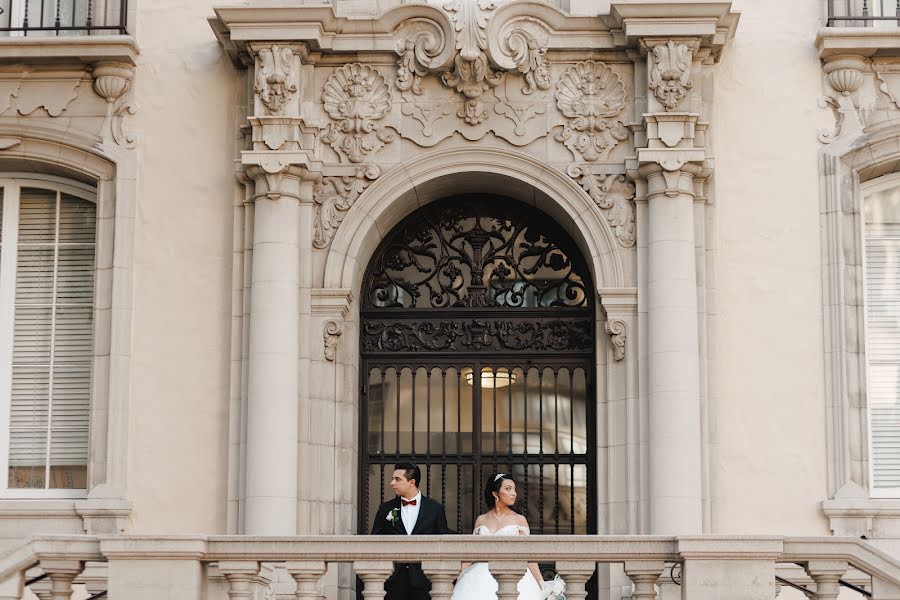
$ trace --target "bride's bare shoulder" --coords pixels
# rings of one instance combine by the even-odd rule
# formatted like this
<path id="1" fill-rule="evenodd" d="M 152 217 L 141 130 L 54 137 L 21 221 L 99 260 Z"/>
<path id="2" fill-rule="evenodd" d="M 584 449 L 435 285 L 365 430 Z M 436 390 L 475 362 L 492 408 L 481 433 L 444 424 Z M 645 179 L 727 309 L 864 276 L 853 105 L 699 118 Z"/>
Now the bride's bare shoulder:
<path id="1" fill-rule="evenodd" d="M 524 515 L 518 514 L 515 517 L 515 525 L 519 526 L 520 527 L 529 528 L 527 520 Z"/>
<path id="2" fill-rule="evenodd" d="M 477 528 L 484 524 L 486 520 L 487 514 L 480 514 L 476 519 L 475 524 L 474 522 L 474 527 Z"/>

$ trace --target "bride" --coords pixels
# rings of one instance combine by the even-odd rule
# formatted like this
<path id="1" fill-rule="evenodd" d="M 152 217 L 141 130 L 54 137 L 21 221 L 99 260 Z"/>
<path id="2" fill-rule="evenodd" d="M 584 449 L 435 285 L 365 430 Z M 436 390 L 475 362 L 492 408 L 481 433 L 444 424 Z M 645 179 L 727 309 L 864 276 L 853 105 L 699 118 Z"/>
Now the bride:
<path id="1" fill-rule="evenodd" d="M 509 474 L 499 473 L 488 479 L 484 496 L 489 510 L 478 517 L 475 523 L 474 535 L 497 535 L 501 536 L 522 535 L 530 535 L 526 518 L 511 509 L 517 498 L 515 482 Z M 464 568 L 457 581 L 451 600 L 496 600 L 497 582 L 490 573 L 487 563 L 475 563 Z M 542 600 L 545 596 L 542 577 L 536 563 L 529 563 L 527 571 L 518 583 L 518 600 Z"/>

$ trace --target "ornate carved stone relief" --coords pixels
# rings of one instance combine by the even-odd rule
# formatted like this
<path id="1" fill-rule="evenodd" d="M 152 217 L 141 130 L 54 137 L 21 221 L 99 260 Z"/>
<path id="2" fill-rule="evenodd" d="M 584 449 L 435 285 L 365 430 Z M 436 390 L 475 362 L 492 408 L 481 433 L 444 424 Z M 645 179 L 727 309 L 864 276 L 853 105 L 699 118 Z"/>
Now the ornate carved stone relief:
<path id="1" fill-rule="evenodd" d="M 582 165 L 572 164 L 568 170 L 568 175 L 577 180 L 580 185 L 603 211 L 620 245 L 626 248 L 634 247 L 636 240 L 635 215 L 634 199 L 635 195 L 635 186 L 623 175 L 603 174 L 593 173 L 588 165 Z"/>
<path id="2" fill-rule="evenodd" d="M 692 66 L 692 52 L 690 47 L 686 44 L 670 40 L 665 43 L 653 46 L 650 51 L 650 73 L 649 88 L 664 107 L 667 112 L 677 111 L 681 101 L 693 85 L 690 79 Z"/>
<path id="3" fill-rule="evenodd" d="M 324 352 L 326 360 L 331 361 L 335 361 L 336 357 L 338 341 L 343 332 L 343 328 L 342 323 L 332 320 L 324 322 L 323 330 Z"/>
<path id="4" fill-rule="evenodd" d="M 818 135 L 819 141 L 825 144 L 829 144 L 842 137 L 850 139 L 854 138 L 861 134 L 863 126 L 862 118 L 852 97 L 859 89 L 863 82 L 863 72 L 867 66 L 867 60 L 860 56 L 839 55 L 827 60 L 823 67 L 826 79 L 835 94 L 826 94 L 822 101 L 822 105 L 831 108 L 835 117 L 835 126 L 833 130 L 820 130 Z M 886 92 L 887 86 L 883 76 L 876 70 L 876 75 L 883 86 L 881 90 Z M 889 97 L 893 100 L 888 92 Z"/>
<path id="5" fill-rule="evenodd" d="M 256 72 L 254 91 L 268 110 L 274 115 L 280 115 L 286 105 L 298 88 L 297 75 L 294 63 L 295 59 L 293 49 L 273 44 L 272 46 L 258 49 L 257 53 L 259 62 Z"/>
<path id="6" fill-rule="evenodd" d="M 430 72 L 439 73 L 442 84 L 460 93 L 465 100 L 455 114 L 470 126 L 478 126 L 490 117 L 489 105 L 481 98 L 488 91 L 500 85 L 504 72 L 518 72 L 526 79 L 521 93 L 529 95 L 538 90 L 548 90 L 551 84 L 549 64 L 545 58 L 548 27 L 534 18 L 518 18 L 502 25 L 496 41 L 487 36 L 488 25 L 497 3 L 492 0 L 452 0 L 442 5 L 452 22 L 454 37 L 452 44 L 454 52 L 448 69 L 436 59 L 444 53 L 443 45 L 451 42 L 443 39 L 438 24 L 408 23 L 397 29 L 407 35 L 398 45 L 397 51 L 399 55 L 396 85 L 402 91 L 411 91 L 415 95 L 422 95 L 421 80 Z"/>
<path id="7" fill-rule="evenodd" d="M 622 361 L 625 356 L 625 348 L 627 329 L 625 321 L 617 319 L 606 320 L 605 327 L 606 331 L 609 336 L 610 344 L 613 352 L 613 356 L 616 361 Z"/>
<path id="8" fill-rule="evenodd" d="M 117 63 L 100 63 L 94 67 L 92 74 L 94 78 L 93 86 L 96 93 L 107 101 L 108 107 L 107 119 L 110 125 L 107 133 L 116 144 L 129 148 L 134 148 L 135 140 L 126 127 L 126 121 L 137 112 L 137 105 L 125 95 L 131 89 L 131 84 L 134 74 L 134 69 L 130 65 Z"/>
<path id="9" fill-rule="evenodd" d="M 394 134 L 378 123 L 391 109 L 391 96 L 390 89 L 382 75 L 374 67 L 358 63 L 350 63 L 339 68 L 327 79 L 322 98 L 325 110 L 334 122 L 329 124 L 322 139 L 340 155 L 342 162 L 348 160 L 353 163 L 363 162 L 370 155 L 394 139 Z"/>
<path id="10" fill-rule="evenodd" d="M 577 160 L 592 162 L 606 158 L 611 150 L 620 142 L 628 138 L 628 130 L 620 120 L 614 120 L 625 108 L 625 86 L 616 73 L 605 64 L 592 61 L 584 61 L 573 66 L 564 74 L 557 86 L 556 97 L 558 107 L 567 120 L 562 129 L 555 137 L 557 141 L 563 142 L 573 153 Z"/>
<path id="11" fill-rule="evenodd" d="M 313 246 L 320 249 L 326 248 L 329 244 L 346 213 L 372 181 L 380 175 L 380 171 L 377 166 L 372 165 L 368 167 L 358 167 L 353 175 L 324 177 L 314 188 L 313 198 L 315 203 L 314 234 Z"/>

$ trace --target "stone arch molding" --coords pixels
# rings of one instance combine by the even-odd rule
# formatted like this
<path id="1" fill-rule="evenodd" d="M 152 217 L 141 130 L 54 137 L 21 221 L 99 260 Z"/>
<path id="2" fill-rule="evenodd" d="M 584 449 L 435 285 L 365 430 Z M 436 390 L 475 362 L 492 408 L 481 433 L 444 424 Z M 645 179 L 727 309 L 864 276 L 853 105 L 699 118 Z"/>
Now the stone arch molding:
<path id="1" fill-rule="evenodd" d="M 369 186 L 349 209 L 328 250 L 323 287 L 327 289 L 359 289 L 366 264 L 383 237 L 405 216 L 417 208 L 439 198 L 458 193 L 488 191 L 506 195 L 536 206 L 554 217 L 573 237 L 588 261 L 597 288 L 622 288 L 628 285 L 621 252 L 623 251 L 600 209 L 572 178 L 523 153 L 510 150 L 464 147 L 428 153 L 397 166 Z"/>

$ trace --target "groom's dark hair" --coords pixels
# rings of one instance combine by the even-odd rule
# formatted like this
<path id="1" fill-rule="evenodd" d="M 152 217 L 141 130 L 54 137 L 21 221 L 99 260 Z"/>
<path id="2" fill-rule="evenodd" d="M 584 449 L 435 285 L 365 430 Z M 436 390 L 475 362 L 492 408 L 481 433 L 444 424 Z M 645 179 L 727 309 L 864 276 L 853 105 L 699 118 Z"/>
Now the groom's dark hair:
<path id="1" fill-rule="evenodd" d="M 421 486 L 421 472 L 418 466 L 409 462 L 403 462 L 395 464 L 395 470 L 403 470 L 407 480 L 415 480 L 417 488 Z"/>

